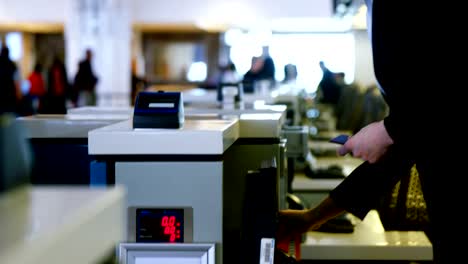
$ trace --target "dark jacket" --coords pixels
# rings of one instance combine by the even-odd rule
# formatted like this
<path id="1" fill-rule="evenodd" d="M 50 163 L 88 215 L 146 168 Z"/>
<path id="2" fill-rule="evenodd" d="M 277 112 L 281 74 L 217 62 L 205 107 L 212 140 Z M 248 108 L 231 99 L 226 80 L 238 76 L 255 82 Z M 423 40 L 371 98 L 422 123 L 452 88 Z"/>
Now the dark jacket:
<path id="1" fill-rule="evenodd" d="M 462 258 L 462 251 L 455 245 L 456 237 L 465 237 L 468 233 L 464 225 L 454 226 L 453 222 L 460 209 L 466 207 L 466 187 L 459 182 L 460 177 L 464 178 L 467 174 L 462 164 L 466 163 L 464 155 L 455 154 L 460 149 L 464 150 L 466 145 L 463 141 L 455 141 L 449 140 L 463 131 L 462 126 L 466 118 L 465 101 L 456 89 L 464 89 L 464 71 L 451 66 L 453 58 L 466 58 L 466 44 L 464 38 L 463 13 L 452 5 L 425 3 L 418 1 L 402 2 L 398 1 L 374 0 L 372 26 L 372 44 L 375 75 L 382 89 L 390 111 L 383 123 L 394 142 L 385 156 L 375 164 L 365 162 L 352 172 L 330 195 L 338 205 L 362 219 L 370 209 L 375 209 L 383 196 L 388 194 L 398 180 L 409 172 L 413 163 L 417 166 L 430 220 L 430 238 L 433 243 L 435 263 L 454 263 L 451 258 Z M 442 14 L 444 18 L 434 19 L 435 14 Z"/>
<path id="2" fill-rule="evenodd" d="M 98 80 L 94 73 L 92 69 L 91 62 L 88 60 L 84 60 L 79 63 L 79 66 L 78 71 L 75 77 L 74 84 L 74 85 L 78 91 L 90 91 L 94 92 L 95 88 L 96 85 Z"/>
<path id="3" fill-rule="evenodd" d="M 17 99 L 16 94 L 15 75 L 17 72 L 17 68 L 15 64 L 9 59 L 7 55 L 0 55 L 0 95 L 1 93 L 0 100 L 0 113 L 9 112 L 17 112 Z"/>

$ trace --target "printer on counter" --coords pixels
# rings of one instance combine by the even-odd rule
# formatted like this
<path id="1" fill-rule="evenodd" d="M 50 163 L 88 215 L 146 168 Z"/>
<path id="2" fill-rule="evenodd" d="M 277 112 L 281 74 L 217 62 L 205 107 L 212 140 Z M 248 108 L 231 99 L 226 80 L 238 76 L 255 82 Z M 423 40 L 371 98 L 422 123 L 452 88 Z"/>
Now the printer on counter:
<path id="1" fill-rule="evenodd" d="M 155 92 L 147 91 L 138 93 L 134 109 L 133 122 L 133 129 L 146 128 L 164 128 L 175 129 L 183 127 L 184 121 L 184 114 L 182 93 L 178 92 L 169 92 L 159 91 Z"/>

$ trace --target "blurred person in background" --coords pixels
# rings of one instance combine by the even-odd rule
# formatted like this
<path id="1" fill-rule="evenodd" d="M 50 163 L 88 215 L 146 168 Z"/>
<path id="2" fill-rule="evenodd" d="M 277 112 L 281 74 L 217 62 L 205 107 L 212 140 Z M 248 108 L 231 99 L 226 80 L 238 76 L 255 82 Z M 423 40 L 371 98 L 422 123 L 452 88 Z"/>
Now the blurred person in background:
<path id="1" fill-rule="evenodd" d="M 96 85 L 98 81 L 97 77 L 94 73 L 92 67 L 92 60 L 93 54 L 91 49 L 87 49 L 85 53 L 85 58 L 79 62 L 78 70 L 75 76 L 73 85 L 75 92 L 78 92 L 78 98 L 76 98 L 74 103 L 78 106 L 96 105 Z"/>
<path id="2" fill-rule="evenodd" d="M 10 112 L 17 113 L 20 101 L 22 96 L 19 84 L 19 72 L 17 67 L 15 63 L 10 59 L 9 54 L 9 49 L 7 46 L 3 45 L 0 50 L 0 113 Z"/>
<path id="3" fill-rule="evenodd" d="M 217 69 L 208 77 L 206 81 L 203 85 L 204 88 L 209 89 L 217 89 L 221 83 L 238 83 L 242 81 L 243 77 L 239 74 L 235 65 L 232 61 L 228 61 L 227 63 L 223 63 L 218 65 Z"/>
<path id="4" fill-rule="evenodd" d="M 286 84 L 291 83 L 295 83 L 297 79 L 298 74 L 297 70 L 297 66 L 293 64 L 286 64 L 284 67 L 284 78 L 282 82 L 282 83 Z"/>
<path id="5" fill-rule="evenodd" d="M 264 63 L 264 61 L 262 57 L 258 57 L 254 56 L 251 60 L 251 67 L 243 76 L 242 81 L 244 88 L 244 92 L 251 93 L 253 93 L 255 84 L 259 79 L 260 73 L 263 67 Z"/>
<path id="6" fill-rule="evenodd" d="M 263 59 L 263 65 L 259 73 L 259 74 L 258 78 L 261 80 L 265 80 L 269 81 L 271 86 L 270 89 L 275 83 L 275 72 L 276 72 L 275 68 L 275 64 L 272 57 L 268 55 L 265 55 Z"/>
<path id="7" fill-rule="evenodd" d="M 33 70 L 29 76 L 28 75 L 28 80 L 30 85 L 29 92 L 25 98 L 30 106 L 31 110 L 31 114 L 34 114 L 38 112 L 43 103 L 43 98 L 46 92 L 45 86 L 45 82 L 42 74 L 43 68 L 41 63 L 36 63 Z"/>
<path id="8" fill-rule="evenodd" d="M 336 77 L 338 76 L 333 72 L 326 66 L 324 61 L 319 61 L 319 65 L 322 71 L 322 78 L 319 83 L 319 87 L 318 91 L 320 92 L 319 102 L 321 103 L 335 105 L 337 104 L 340 97 L 341 91 L 341 86 L 338 82 Z"/>
<path id="9" fill-rule="evenodd" d="M 147 86 L 147 82 L 145 78 L 143 76 L 139 76 L 137 72 L 137 61 L 136 59 L 132 59 L 131 64 L 131 98 L 130 98 L 132 107 L 135 104 L 136 98 L 139 92 L 146 90 Z"/>
<path id="10" fill-rule="evenodd" d="M 245 73 L 242 80 L 244 87 L 248 87 L 248 92 L 254 92 L 254 90 L 268 90 L 272 88 L 276 84 L 275 75 L 275 65 L 273 59 L 268 55 L 264 55 L 266 56 L 254 57 L 252 58 L 251 69 Z"/>
<path id="11" fill-rule="evenodd" d="M 46 99 L 47 103 L 42 108 L 42 113 L 57 114 L 66 114 L 67 110 L 66 103 L 68 96 L 73 102 L 73 98 L 77 98 L 77 95 L 73 95 L 71 90 L 70 83 L 69 83 L 65 66 L 61 59 L 57 56 L 55 56 L 50 67 L 47 74 L 47 90 Z"/>
<path id="12" fill-rule="evenodd" d="M 237 71 L 235 64 L 232 62 L 228 62 L 226 66 L 222 68 L 220 79 L 220 82 L 223 83 L 236 83 L 240 82 L 242 78 L 238 72 Z"/>

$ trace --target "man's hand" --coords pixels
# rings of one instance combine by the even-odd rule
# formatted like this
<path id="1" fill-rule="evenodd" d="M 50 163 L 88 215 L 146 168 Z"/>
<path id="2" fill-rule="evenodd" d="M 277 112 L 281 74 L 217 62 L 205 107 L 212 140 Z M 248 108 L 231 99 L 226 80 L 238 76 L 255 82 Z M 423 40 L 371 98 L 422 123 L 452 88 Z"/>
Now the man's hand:
<path id="1" fill-rule="evenodd" d="M 320 224 L 314 222 L 312 210 L 297 210 L 287 209 L 279 212 L 278 219 L 278 228 L 276 238 L 279 241 L 288 241 L 293 238 L 301 235 L 309 230 L 313 230 L 319 228 Z"/>
<path id="2" fill-rule="evenodd" d="M 368 125 L 363 128 L 357 133 L 348 139 L 345 144 L 338 149 L 338 154 L 342 156 L 351 153 L 355 157 L 360 158 L 370 163 L 374 163 L 378 161 L 386 152 L 389 146 L 393 144 L 393 141 L 388 134 L 385 128 L 383 121 L 378 121 L 380 122 L 375 122 Z"/>

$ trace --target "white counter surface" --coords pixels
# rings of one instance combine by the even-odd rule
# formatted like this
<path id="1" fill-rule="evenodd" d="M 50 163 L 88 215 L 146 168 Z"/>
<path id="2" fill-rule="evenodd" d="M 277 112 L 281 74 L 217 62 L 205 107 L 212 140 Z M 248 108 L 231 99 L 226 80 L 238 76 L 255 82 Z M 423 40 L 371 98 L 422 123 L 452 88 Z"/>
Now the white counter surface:
<path id="1" fill-rule="evenodd" d="M 192 89 L 186 90 L 182 92 L 183 96 L 183 101 L 188 104 L 193 103 L 217 103 L 217 90 L 210 90 L 199 88 Z M 243 101 L 247 103 L 252 103 L 259 100 L 263 101 L 267 103 L 273 103 L 274 101 L 273 95 L 273 91 L 269 91 L 264 93 L 243 93 Z"/>
<path id="2" fill-rule="evenodd" d="M 219 119 L 225 116 L 234 116 L 239 117 L 240 122 L 239 127 L 239 138 L 277 138 L 280 136 L 281 128 L 284 124 L 286 119 L 286 111 L 287 107 L 284 105 L 269 105 L 262 102 L 252 103 L 248 103 L 243 109 L 227 108 L 219 107 L 216 102 L 204 102 L 189 106 L 184 107 L 184 111 L 186 120 L 191 119 Z M 79 107 L 81 108 L 70 109 L 65 118 L 68 120 L 73 120 L 76 124 L 80 124 L 78 120 L 83 121 L 103 120 L 104 119 L 117 120 L 113 123 L 133 118 L 133 108 L 129 107 Z M 37 124 L 35 130 L 40 131 Z"/>
<path id="3" fill-rule="evenodd" d="M 236 108 L 226 108 L 220 107 L 216 104 L 208 103 L 201 103 L 195 104 L 184 109 L 187 119 L 192 116 L 208 114 L 223 115 L 231 115 L 238 116 L 240 121 L 240 127 L 239 138 L 279 138 L 281 133 L 282 126 L 285 124 L 287 107 L 284 105 L 269 105 L 259 102 L 257 103 L 248 103 L 245 107 L 240 109 Z"/>
<path id="4" fill-rule="evenodd" d="M 348 233 L 307 232 L 306 240 L 301 246 L 301 258 L 312 260 L 416 260 L 424 261 L 432 260 L 432 245 L 423 231 L 385 231 L 377 211 L 371 210 L 362 222 L 358 220 L 358 222 L 353 233 Z M 295 175 L 292 188 L 296 192 L 328 192 L 337 186 L 343 180 L 339 179 L 312 179 L 302 175 Z M 353 169 L 361 164 L 362 160 L 347 156 L 344 157 L 322 157 L 317 159 L 317 163 L 318 167 L 325 167 L 335 164 L 340 164 L 343 168 L 346 177 Z"/>
<path id="5" fill-rule="evenodd" d="M 88 140 L 89 154 L 96 155 L 157 155 L 161 154 L 166 155 L 220 155 L 239 138 L 239 123 L 237 118 L 232 117 L 224 120 L 209 119 L 205 120 L 198 120 L 186 119 L 183 127 L 179 129 L 133 129 L 132 123 L 132 119 L 127 120 L 111 125 L 93 130 L 88 133 Z"/>
<path id="6" fill-rule="evenodd" d="M 423 231 L 385 231 L 381 222 L 377 211 L 373 210 L 368 213 L 365 219 L 357 224 L 353 233 L 345 234 L 321 232 L 308 232 L 306 240 L 301 246 L 301 259 L 314 260 L 322 259 L 335 260 L 411 260 L 428 261 L 432 260 L 432 245 Z"/>
<path id="7" fill-rule="evenodd" d="M 85 107 L 80 107 L 68 109 L 66 117 L 72 120 L 101 120 L 105 119 L 110 120 L 116 120 L 120 121 L 128 119 L 132 117 L 134 109 L 130 106 L 124 107 L 120 107 L 84 106 Z"/>
<path id="8" fill-rule="evenodd" d="M 115 246 L 124 239 L 124 201 L 125 193 L 122 188 L 100 189 L 91 189 L 87 187 L 23 187 L 12 192 L 0 194 L 0 263 L 5 264 L 70 264 L 97 263 L 104 257 L 109 256 Z"/>
<path id="9" fill-rule="evenodd" d="M 226 115 L 237 115 L 247 113 L 282 113 L 286 114 L 287 106 L 280 104 L 267 104 L 263 101 L 257 101 L 252 103 L 245 103 L 239 108 L 220 105 L 219 103 L 215 102 L 210 102 L 190 103 L 184 107 L 184 112 L 189 115 L 191 114 L 210 113 L 214 113 Z"/>
<path id="10" fill-rule="evenodd" d="M 302 174 L 296 174 L 294 177 L 292 184 L 292 188 L 294 192 L 315 191 L 319 191 L 328 192 L 335 188 L 337 186 L 342 182 L 342 179 L 312 179 Z"/>
<path id="11" fill-rule="evenodd" d="M 91 130 L 109 125 L 125 119 L 116 118 L 116 116 L 100 115 L 79 115 L 75 116 L 63 115 L 35 115 L 33 116 L 17 117 L 18 123 L 28 131 L 27 136 L 30 138 L 87 138 L 89 130 Z"/>
<path id="12" fill-rule="evenodd" d="M 81 107 L 71 108 L 67 110 L 67 115 L 73 115 L 71 116 L 80 115 L 95 115 L 93 116 L 109 115 L 114 116 L 123 115 L 128 118 L 129 116 L 133 115 L 134 108 L 130 106 L 115 107 L 91 106 L 83 106 Z"/>
<path id="13" fill-rule="evenodd" d="M 342 179 L 322 179 L 318 178 L 314 179 L 306 176 L 302 173 L 296 173 L 293 180 L 292 185 L 292 189 L 299 192 L 306 191 L 330 191 L 342 182 Z M 348 155 L 340 157 L 341 156 L 331 157 L 323 157 L 317 158 L 317 168 L 325 168 L 332 165 L 338 165 L 342 167 L 344 175 L 347 176 L 358 166 L 363 162 L 362 160 Z"/>
<path id="14" fill-rule="evenodd" d="M 282 127 L 284 124 L 284 118 L 282 113 L 247 113 L 245 114 L 240 114 L 239 119 L 240 126 L 239 129 L 239 138 L 281 138 L 281 133 Z"/>

